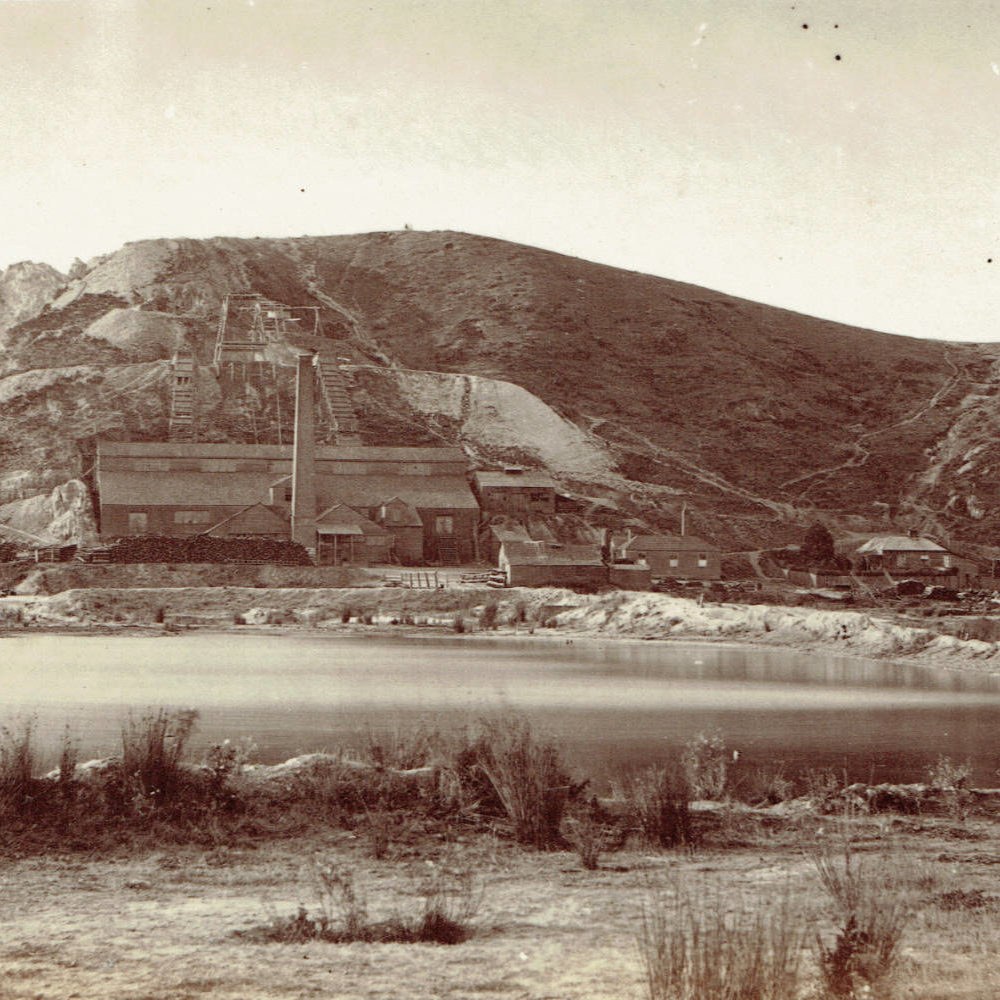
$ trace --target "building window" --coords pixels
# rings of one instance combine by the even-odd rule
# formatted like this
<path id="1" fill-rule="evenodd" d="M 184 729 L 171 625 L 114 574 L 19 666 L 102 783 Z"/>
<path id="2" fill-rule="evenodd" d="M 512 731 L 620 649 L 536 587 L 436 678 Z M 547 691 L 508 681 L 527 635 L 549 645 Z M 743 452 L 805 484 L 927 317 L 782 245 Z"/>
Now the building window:
<path id="1" fill-rule="evenodd" d="M 707 554 L 703 553 L 699 553 L 698 558 L 698 568 L 706 568 L 708 565 Z"/>
<path id="2" fill-rule="evenodd" d="M 145 512 L 130 512 L 128 516 L 129 535 L 144 535 L 148 533 L 148 514 Z"/>
<path id="3" fill-rule="evenodd" d="M 194 511 L 174 511 L 173 519 L 175 524 L 198 524 L 209 523 L 211 519 L 211 512 L 207 510 L 196 510 Z"/>
<path id="4" fill-rule="evenodd" d="M 435 533 L 438 535 L 449 535 L 453 534 L 453 516 L 437 516 L 435 519 Z"/>
<path id="5" fill-rule="evenodd" d="M 669 568 L 677 568 L 679 564 L 678 557 L 669 557 Z M 645 558 L 644 554 L 642 554 L 641 558 Z"/>

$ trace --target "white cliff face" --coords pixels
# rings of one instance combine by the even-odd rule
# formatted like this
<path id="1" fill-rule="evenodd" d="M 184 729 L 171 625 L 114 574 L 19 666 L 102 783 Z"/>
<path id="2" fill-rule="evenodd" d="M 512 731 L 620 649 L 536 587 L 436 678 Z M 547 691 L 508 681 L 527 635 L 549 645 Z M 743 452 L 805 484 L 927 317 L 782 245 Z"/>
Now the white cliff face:
<path id="1" fill-rule="evenodd" d="M 462 436 L 471 442 L 496 448 L 517 448 L 531 454 L 553 473 L 602 481 L 613 477 L 613 461 L 602 442 L 567 420 L 538 398 L 520 386 L 506 381 L 469 375 L 394 369 L 391 374 L 403 398 L 418 411 L 432 415 L 438 413 L 460 422 Z"/>
<path id="2" fill-rule="evenodd" d="M 6 331 L 17 324 L 36 317 L 66 285 L 67 278 L 47 263 L 21 262 L 12 265 L 0 273 L 0 344 Z"/>

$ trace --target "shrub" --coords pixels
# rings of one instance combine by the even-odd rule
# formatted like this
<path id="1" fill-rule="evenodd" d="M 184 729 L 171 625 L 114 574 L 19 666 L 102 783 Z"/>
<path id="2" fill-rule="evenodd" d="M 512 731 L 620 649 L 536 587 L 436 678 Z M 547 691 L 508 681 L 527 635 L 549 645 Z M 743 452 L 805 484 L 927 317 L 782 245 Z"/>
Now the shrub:
<path id="1" fill-rule="evenodd" d="M 682 764 L 693 795 L 697 799 L 717 800 L 722 798 L 727 780 L 728 756 L 722 733 L 712 733 L 699 733 L 686 744 L 682 755 Z"/>
<path id="2" fill-rule="evenodd" d="M 199 713 L 194 710 L 181 710 L 169 712 L 161 708 L 156 713 L 144 716 L 138 723 L 130 716 L 127 727 L 122 729 L 122 747 L 121 770 L 126 792 L 139 796 L 155 805 L 164 805 L 174 798 L 182 782 L 182 770 L 181 766 L 185 745 L 196 723 Z"/>
<path id="3" fill-rule="evenodd" d="M 689 804 L 691 793 L 690 787 L 682 770 L 676 766 L 650 766 L 639 773 L 627 776 L 615 785 L 615 794 L 625 802 L 630 823 L 638 828 L 644 840 L 650 845 L 662 847 L 674 847 L 693 842 L 693 836 Z"/>
<path id="4" fill-rule="evenodd" d="M 542 849 L 554 847 L 559 843 L 562 817 L 568 800 L 580 791 L 571 781 L 563 767 L 557 747 L 551 742 L 536 739 L 528 722 L 518 717 L 508 716 L 500 720 L 487 723 L 483 734 L 477 744 L 478 765 L 489 781 L 513 826 L 516 841 Z"/>
<path id="5" fill-rule="evenodd" d="M 252 739 L 244 738 L 234 743 L 227 739 L 210 747 L 205 756 L 205 764 L 211 777 L 211 783 L 215 792 L 221 792 L 232 777 L 239 774 L 257 748 Z"/>
<path id="6" fill-rule="evenodd" d="M 884 867 L 871 874 L 854 854 L 848 836 L 842 835 L 842 845 L 838 852 L 828 843 L 819 845 L 814 855 L 814 861 L 821 885 L 833 903 L 836 928 L 833 944 L 829 945 L 818 935 L 816 943 L 820 969 L 828 991 L 834 998 L 853 998 L 866 988 L 876 996 L 885 991 L 898 962 L 901 940 L 907 917 L 900 895 L 891 876 Z"/>
<path id="7" fill-rule="evenodd" d="M 614 831 L 595 808 L 587 808 L 579 811 L 574 815 L 565 819 L 562 828 L 564 838 L 577 854 L 583 867 L 588 870 L 596 870 L 599 865 L 600 855 L 615 845 L 617 841 Z"/>
<path id="8" fill-rule="evenodd" d="M 483 630 L 492 629 L 496 628 L 498 612 L 498 602 L 492 601 L 485 605 L 479 618 L 479 627 Z"/>
<path id="9" fill-rule="evenodd" d="M 772 805 L 783 802 L 794 796 L 794 783 L 785 776 L 785 762 L 779 762 L 775 764 L 768 764 L 755 768 L 739 785 L 738 796 L 741 800 L 752 805 Z"/>
<path id="10" fill-rule="evenodd" d="M 388 852 L 392 837 L 394 823 L 392 814 L 387 809 L 378 809 L 371 811 L 367 811 L 367 829 L 371 850 L 372 857 L 378 860 L 384 859 Z"/>
<path id="11" fill-rule="evenodd" d="M 964 821 L 971 803 L 970 783 L 973 771 L 971 763 L 956 764 L 948 756 L 940 756 L 934 765 L 927 769 L 930 787 L 944 793 L 948 810 L 954 819 Z"/>
<path id="12" fill-rule="evenodd" d="M 463 616 L 459 615 L 453 619 L 452 628 L 456 633 L 461 634 L 465 632 L 466 628 Z"/>
<path id="13" fill-rule="evenodd" d="M 803 938 L 802 918 L 790 905 L 787 894 L 772 908 L 761 898 L 748 910 L 742 903 L 731 913 L 718 897 L 706 899 L 703 890 L 695 894 L 679 881 L 670 895 L 657 898 L 643 908 L 637 943 L 645 972 L 648 1000 L 792 1000 L 797 996 Z"/>
<path id="14" fill-rule="evenodd" d="M 341 622 L 345 624 L 349 623 L 353 615 L 353 610 L 349 607 L 347 607 L 342 610 L 341 615 Z"/>

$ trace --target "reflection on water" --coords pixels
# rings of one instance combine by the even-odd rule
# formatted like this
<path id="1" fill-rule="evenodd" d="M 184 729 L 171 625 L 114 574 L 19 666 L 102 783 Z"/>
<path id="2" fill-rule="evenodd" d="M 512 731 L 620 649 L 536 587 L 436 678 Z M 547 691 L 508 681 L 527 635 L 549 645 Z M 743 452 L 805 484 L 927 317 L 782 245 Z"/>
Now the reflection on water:
<path id="1" fill-rule="evenodd" d="M 442 728 L 460 725 L 501 706 L 524 710 L 563 745 L 574 764 L 601 780 L 618 769 L 665 756 L 698 732 L 717 728 L 741 755 L 741 770 L 782 759 L 790 770 L 831 765 L 855 778 L 917 780 L 939 754 L 972 760 L 983 783 L 994 778 L 994 733 L 1000 720 L 1000 678 L 809 653 L 692 644 L 421 637 L 266 636 L 236 633 L 221 635 L 201 633 L 169 637 L 86 637 L 47 635 L 3 639 L 0 673 L 4 721 L 33 713 L 53 755 L 64 725 L 69 724 L 86 756 L 112 753 L 127 714 L 162 705 L 201 710 L 197 749 L 224 737 L 252 736 L 263 760 L 274 761 L 302 752 L 362 742 L 369 730 L 404 727 L 423 720 Z"/>

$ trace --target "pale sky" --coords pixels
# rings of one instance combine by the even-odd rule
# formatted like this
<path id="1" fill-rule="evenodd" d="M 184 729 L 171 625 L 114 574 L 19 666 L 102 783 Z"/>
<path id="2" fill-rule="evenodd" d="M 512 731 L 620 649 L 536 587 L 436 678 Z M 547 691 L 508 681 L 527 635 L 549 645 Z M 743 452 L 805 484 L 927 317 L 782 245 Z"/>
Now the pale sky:
<path id="1" fill-rule="evenodd" d="M 985 0 L 337 0 L 304 4 L 293 0 L 0 1 L 0 267 L 29 258 L 62 268 L 137 239 L 165 237 L 333 235 L 401 228 L 463 230 L 690 282 L 814 315 L 896 333 L 961 340 L 1000 340 L 1000 2 Z"/>

